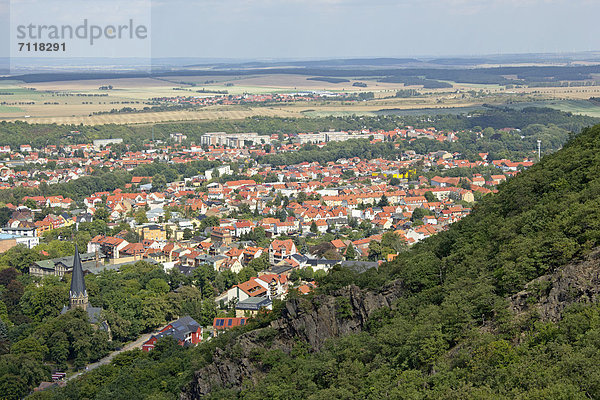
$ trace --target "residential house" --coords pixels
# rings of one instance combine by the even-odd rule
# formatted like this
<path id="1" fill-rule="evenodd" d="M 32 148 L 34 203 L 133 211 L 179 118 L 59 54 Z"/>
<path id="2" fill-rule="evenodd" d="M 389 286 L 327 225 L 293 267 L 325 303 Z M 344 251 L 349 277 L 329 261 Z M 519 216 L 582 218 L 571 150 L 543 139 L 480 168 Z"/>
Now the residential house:
<path id="1" fill-rule="evenodd" d="M 172 323 L 169 324 L 163 328 L 156 334 L 151 336 L 147 341 L 143 343 L 142 348 L 143 351 L 148 352 L 155 348 L 156 343 L 160 338 L 169 336 L 175 339 L 180 346 L 187 346 L 196 345 L 202 341 L 203 329 L 198 322 L 197 322 L 189 316 L 185 316 Z"/>
<path id="2" fill-rule="evenodd" d="M 271 244 L 269 248 L 269 264 L 273 265 L 277 264 L 285 258 L 298 253 L 297 249 L 294 243 L 290 238 L 285 240 L 274 240 Z"/>
<path id="3" fill-rule="evenodd" d="M 215 318 L 213 322 L 213 333 L 215 336 L 217 335 L 225 330 L 233 328 L 237 326 L 242 326 L 246 324 L 248 318 L 239 318 Z"/>

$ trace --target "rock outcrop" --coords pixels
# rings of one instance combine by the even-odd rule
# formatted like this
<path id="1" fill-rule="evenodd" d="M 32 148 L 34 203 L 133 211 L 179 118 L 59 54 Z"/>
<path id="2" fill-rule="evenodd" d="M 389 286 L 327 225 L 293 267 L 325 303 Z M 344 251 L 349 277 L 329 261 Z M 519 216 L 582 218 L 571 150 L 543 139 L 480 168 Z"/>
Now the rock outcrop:
<path id="1" fill-rule="evenodd" d="M 582 260 L 573 262 L 561 268 L 552 274 L 542 276 L 528 283 L 525 289 L 510 298 L 511 306 L 514 312 L 519 314 L 531 311 L 538 311 L 542 320 L 555 322 L 561 319 L 564 309 L 568 306 L 575 303 L 591 303 L 600 301 L 600 248 L 596 248 Z"/>
<path id="2" fill-rule="evenodd" d="M 241 389 L 244 384 L 257 384 L 264 373 L 264 369 L 260 362 L 252 358 L 254 352 L 267 346 L 271 350 L 276 349 L 289 353 L 298 341 L 307 343 L 311 351 L 318 351 L 328 339 L 362 331 L 366 326 L 369 317 L 374 311 L 383 307 L 391 307 L 402 292 L 401 283 L 393 282 L 377 292 L 362 291 L 357 286 L 351 286 L 338 290 L 330 296 L 324 295 L 317 296 L 310 302 L 303 298 L 291 300 L 287 302 L 280 318 L 272 322 L 269 327 L 255 330 L 242 334 L 223 349 L 217 348 L 214 354 L 213 362 L 195 373 L 193 381 L 184 389 L 181 398 L 186 400 L 197 399 L 219 387 Z"/>

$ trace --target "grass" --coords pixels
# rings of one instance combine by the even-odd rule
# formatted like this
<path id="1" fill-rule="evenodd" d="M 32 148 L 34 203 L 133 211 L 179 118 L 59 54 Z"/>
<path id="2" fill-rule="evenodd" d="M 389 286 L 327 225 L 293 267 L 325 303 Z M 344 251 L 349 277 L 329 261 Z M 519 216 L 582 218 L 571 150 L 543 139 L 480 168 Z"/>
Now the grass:
<path id="1" fill-rule="evenodd" d="M 23 113 L 24 110 L 18 107 L 10 106 L 0 105 L 0 113 L 17 113 L 15 112 Z"/>
<path id="2" fill-rule="evenodd" d="M 184 110 L 180 111 L 151 112 L 145 113 L 88 115 L 52 116 L 38 116 L 34 114 L 26 120 L 31 123 L 81 124 L 82 123 L 87 125 L 116 124 L 134 124 L 155 123 L 169 121 L 184 121 L 205 120 L 228 119 L 243 119 L 247 117 L 258 116 L 297 117 L 302 115 L 297 113 L 283 109 L 277 109 L 265 107 L 255 108 L 236 108 L 223 107 L 219 108 L 209 108 L 191 111 Z M 18 118 L 3 118 L 6 120 L 11 120 L 18 119 L 23 120 L 22 115 Z"/>
<path id="3" fill-rule="evenodd" d="M 595 117 L 600 117 L 600 107 L 587 100 L 547 100 L 543 101 L 530 102 L 511 104 L 510 107 L 521 109 L 527 107 L 547 107 L 556 109 L 562 111 L 580 115 L 585 115 Z"/>
<path id="4" fill-rule="evenodd" d="M 375 112 L 367 111 L 325 111 L 311 110 L 301 111 L 301 114 L 307 117 L 322 117 L 329 116 L 340 117 L 356 115 L 361 116 L 373 116 L 377 114 Z"/>
<path id="5" fill-rule="evenodd" d="M 432 108 L 408 109 L 383 109 L 375 113 L 377 115 L 387 115 L 408 116 L 431 115 L 439 115 L 450 114 L 454 115 L 470 113 L 471 112 L 482 109 L 482 107 L 476 106 L 467 106 L 465 107 Z"/>

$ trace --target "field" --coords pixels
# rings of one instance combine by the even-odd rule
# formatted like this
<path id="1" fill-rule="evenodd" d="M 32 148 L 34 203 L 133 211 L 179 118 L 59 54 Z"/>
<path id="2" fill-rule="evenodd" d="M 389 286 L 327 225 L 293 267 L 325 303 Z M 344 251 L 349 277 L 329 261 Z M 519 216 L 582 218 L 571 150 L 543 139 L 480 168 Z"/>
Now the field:
<path id="1" fill-rule="evenodd" d="M 0 105 L 0 114 L 7 113 L 5 114 L 12 113 L 23 113 L 23 109 L 19 108 L 20 107 L 8 106 Z"/>
<path id="2" fill-rule="evenodd" d="M 79 124 L 93 125 L 112 124 L 131 124 L 154 123 L 172 121 L 185 121 L 204 120 L 227 119 L 242 119 L 248 117 L 261 115 L 266 116 L 290 117 L 299 115 L 284 110 L 271 108 L 237 109 L 223 107 L 221 108 L 209 108 L 196 111 L 174 111 L 137 113 L 107 114 L 87 116 L 36 117 L 32 117 L 25 119 L 29 122 L 34 123 Z"/>
<path id="3" fill-rule="evenodd" d="M 0 81 L 0 120 L 26 120 L 30 122 L 65 124 L 72 123 L 93 125 L 111 123 L 127 124 L 216 119 L 236 119 L 257 115 L 277 116 L 370 115 L 386 113 L 407 114 L 421 113 L 462 112 L 487 104 L 519 106 L 531 105 L 546 106 L 585 115 L 600 116 L 600 108 L 586 101 L 589 97 L 600 96 L 600 86 L 544 88 L 505 88 L 499 85 L 483 84 L 459 84 L 452 82 L 453 88 L 435 89 L 424 89 L 420 86 L 405 87 L 402 83 L 378 83 L 375 78 L 349 78 L 350 82 L 334 83 L 310 80 L 310 75 L 278 74 L 235 76 L 171 76 L 167 78 L 138 78 L 27 83 L 16 81 Z M 150 106 L 151 98 L 183 96 L 214 96 L 209 93 L 197 93 L 203 89 L 214 91 L 225 91 L 229 94 L 293 93 L 303 91 L 327 91 L 337 93 L 373 92 L 375 99 L 367 101 L 344 102 L 333 100 L 323 100 L 285 104 L 268 104 L 198 107 L 193 109 L 121 113 L 107 113 L 112 110 L 120 110 L 126 107 L 139 110 Z M 394 98 L 395 92 L 408 88 L 414 88 L 421 94 L 417 97 L 403 98 Z M 366 83 L 366 87 L 351 86 L 355 82 Z M 111 85 L 113 89 L 107 90 L 99 88 Z"/>
<path id="4" fill-rule="evenodd" d="M 561 111 L 570 112 L 574 114 L 591 116 L 594 117 L 600 117 L 600 106 L 592 103 L 586 100 L 550 100 L 548 101 L 544 101 L 520 103 L 511 106 L 516 108 L 520 108 L 532 106 L 541 107 L 547 107 L 557 109 Z"/>

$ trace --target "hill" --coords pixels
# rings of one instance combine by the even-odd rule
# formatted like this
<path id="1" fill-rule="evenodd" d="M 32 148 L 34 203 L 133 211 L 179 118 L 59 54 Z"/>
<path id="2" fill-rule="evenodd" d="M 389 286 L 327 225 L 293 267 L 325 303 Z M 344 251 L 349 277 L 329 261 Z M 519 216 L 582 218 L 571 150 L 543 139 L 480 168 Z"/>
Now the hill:
<path id="1" fill-rule="evenodd" d="M 596 304 L 600 271 L 598 252 L 600 235 L 600 126 L 586 129 L 557 152 L 501 186 L 498 194 L 484 198 L 471 215 L 444 232 L 419 244 L 379 269 L 360 274 L 336 267 L 320 284 L 320 293 L 308 297 L 292 295 L 287 304 L 278 303 L 271 314 L 189 351 L 165 342 L 151 354 L 130 353 L 68 385 L 66 389 L 38 394 L 33 398 L 110 398 L 117 394 L 132 398 L 176 398 L 183 384 L 183 399 L 277 398 L 282 399 L 449 399 L 478 398 L 569 399 L 600 398 L 600 376 L 596 367 L 600 361 L 600 307 Z"/>

